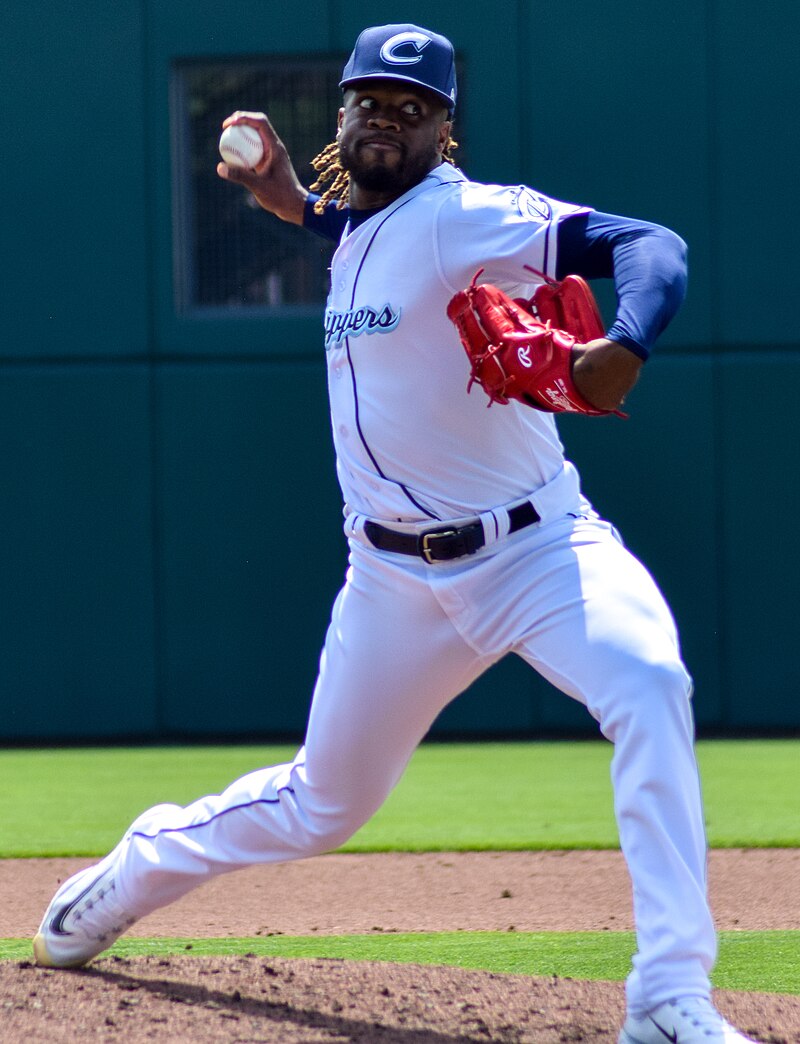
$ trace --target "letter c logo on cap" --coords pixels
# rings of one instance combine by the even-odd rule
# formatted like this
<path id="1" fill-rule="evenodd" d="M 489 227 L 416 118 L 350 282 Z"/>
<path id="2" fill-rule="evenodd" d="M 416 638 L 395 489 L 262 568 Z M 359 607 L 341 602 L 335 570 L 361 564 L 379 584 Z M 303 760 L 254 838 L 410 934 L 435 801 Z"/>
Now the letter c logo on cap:
<path id="1" fill-rule="evenodd" d="M 415 64 L 421 60 L 423 49 L 431 42 L 430 38 L 421 33 L 413 32 L 404 32 L 394 36 L 385 42 L 380 51 L 380 57 L 386 64 L 395 65 L 408 65 Z M 416 53 L 403 55 L 395 53 L 403 46 L 410 44 Z"/>

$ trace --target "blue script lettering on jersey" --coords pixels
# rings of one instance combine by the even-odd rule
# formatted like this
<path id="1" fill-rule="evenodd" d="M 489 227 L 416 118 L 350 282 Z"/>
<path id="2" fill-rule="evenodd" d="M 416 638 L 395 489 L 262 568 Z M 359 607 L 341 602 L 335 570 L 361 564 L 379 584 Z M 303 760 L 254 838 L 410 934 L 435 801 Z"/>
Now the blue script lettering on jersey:
<path id="1" fill-rule="evenodd" d="M 394 329 L 400 321 L 402 309 L 394 310 L 388 302 L 380 309 L 364 306 L 343 311 L 328 309 L 325 316 L 325 340 L 326 350 L 339 343 L 347 336 L 357 337 L 362 334 L 387 333 Z"/>

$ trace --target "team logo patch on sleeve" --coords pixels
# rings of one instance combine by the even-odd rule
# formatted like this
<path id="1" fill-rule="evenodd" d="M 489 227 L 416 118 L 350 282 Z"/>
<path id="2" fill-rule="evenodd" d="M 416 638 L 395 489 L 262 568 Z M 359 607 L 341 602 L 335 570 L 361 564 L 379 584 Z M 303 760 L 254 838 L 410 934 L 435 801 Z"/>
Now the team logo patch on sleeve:
<path id="1" fill-rule="evenodd" d="M 514 202 L 522 218 L 538 223 L 548 222 L 552 216 L 552 208 L 549 201 L 544 197 L 527 188 L 522 187 L 514 190 L 515 196 Z"/>
<path id="2" fill-rule="evenodd" d="M 395 329 L 401 319 L 402 309 L 395 309 L 388 303 L 378 309 L 367 306 L 341 311 L 329 308 L 325 316 L 325 342 L 326 350 L 338 344 L 346 337 L 354 337 L 379 333 L 387 333 Z"/>

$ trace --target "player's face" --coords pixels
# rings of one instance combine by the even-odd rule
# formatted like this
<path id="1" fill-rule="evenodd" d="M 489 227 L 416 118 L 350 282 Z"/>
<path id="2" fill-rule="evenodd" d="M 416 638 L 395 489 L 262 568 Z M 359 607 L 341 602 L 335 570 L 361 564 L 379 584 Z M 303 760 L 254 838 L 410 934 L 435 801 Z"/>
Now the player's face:
<path id="1" fill-rule="evenodd" d="M 344 107 L 340 110 L 338 142 L 342 165 L 351 175 L 351 205 L 367 208 L 385 204 L 414 186 L 441 162 L 442 152 L 450 131 L 446 110 L 432 94 L 391 81 L 364 82 L 345 92 Z"/>

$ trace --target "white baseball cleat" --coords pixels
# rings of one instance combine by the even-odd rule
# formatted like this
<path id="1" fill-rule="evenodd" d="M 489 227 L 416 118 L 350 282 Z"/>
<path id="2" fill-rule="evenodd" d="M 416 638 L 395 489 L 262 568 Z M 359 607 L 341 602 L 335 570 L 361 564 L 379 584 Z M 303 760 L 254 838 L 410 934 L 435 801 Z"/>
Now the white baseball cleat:
<path id="1" fill-rule="evenodd" d="M 75 874 L 58 889 L 46 912 L 33 942 L 35 961 L 42 966 L 64 968 L 81 966 L 112 945 L 114 941 L 137 920 L 116 902 L 114 851 L 102 861 Z"/>
<path id="2" fill-rule="evenodd" d="M 121 906 L 117 899 L 117 859 L 137 829 L 152 829 L 159 816 L 166 811 L 181 811 L 178 805 L 165 803 L 157 805 L 141 814 L 133 823 L 117 846 L 98 863 L 75 874 L 60 887 L 49 905 L 33 942 L 35 960 L 40 966 L 65 968 L 81 966 L 111 946 L 117 938 L 139 919 Z"/>
<path id="3" fill-rule="evenodd" d="M 152 830 L 161 813 L 181 810 L 176 804 L 164 803 L 147 810 L 136 819 L 116 847 L 98 863 L 75 874 L 60 887 L 49 905 L 33 942 L 35 960 L 40 966 L 65 968 L 81 966 L 113 944 L 117 938 L 139 919 L 121 906 L 117 898 L 117 859 L 137 830 Z"/>
<path id="4" fill-rule="evenodd" d="M 618 1044 L 756 1044 L 750 1038 L 746 1037 L 725 1021 L 709 1000 L 699 997 L 686 997 L 667 1001 L 640 1019 L 629 1015 L 619 1036 Z"/>

